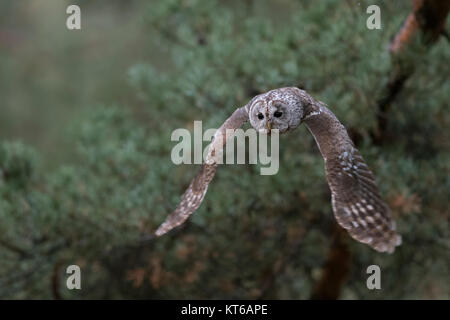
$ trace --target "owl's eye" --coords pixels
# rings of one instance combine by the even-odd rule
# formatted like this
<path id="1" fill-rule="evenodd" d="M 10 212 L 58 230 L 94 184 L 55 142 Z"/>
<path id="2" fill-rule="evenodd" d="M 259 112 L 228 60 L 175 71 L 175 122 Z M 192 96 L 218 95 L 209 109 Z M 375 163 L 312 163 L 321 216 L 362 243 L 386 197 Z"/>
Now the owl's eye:
<path id="1" fill-rule="evenodd" d="M 276 111 L 274 114 L 274 116 L 278 118 L 282 116 L 283 113 L 280 111 Z"/>
<path id="2" fill-rule="evenodd" d="M 265 116 L 261 113 L 258 113 L 257 117 L 258 115 L 258 119 L 262 120 L 264 117 Z"/>

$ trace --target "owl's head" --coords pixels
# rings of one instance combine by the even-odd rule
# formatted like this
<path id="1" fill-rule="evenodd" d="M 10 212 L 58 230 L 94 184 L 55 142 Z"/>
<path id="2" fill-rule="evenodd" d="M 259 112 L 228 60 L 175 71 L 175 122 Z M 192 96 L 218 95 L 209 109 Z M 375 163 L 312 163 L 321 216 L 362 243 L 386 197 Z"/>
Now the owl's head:
<path id="1" fill-rule="evenodd" d="M 250 122 L 253 127 L 260 132 L 270 133 L 271 130 L 278 129 L 280 133 L 283 133 L 296 128 L 300 123 L 304 113 L 304 107 L 305 101 L 302 94 L 303 91 L 294 87 L 288 87 L 273 90 L 255 97 L 247 104 L 247 110 Z"/>

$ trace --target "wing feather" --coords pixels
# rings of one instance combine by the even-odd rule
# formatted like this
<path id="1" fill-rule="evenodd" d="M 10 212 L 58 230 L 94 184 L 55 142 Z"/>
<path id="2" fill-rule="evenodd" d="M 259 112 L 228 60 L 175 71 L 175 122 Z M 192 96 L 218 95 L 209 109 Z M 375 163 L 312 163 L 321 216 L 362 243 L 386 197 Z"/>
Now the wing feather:
<path id="1" fill-rule="evenodd" d="M 358 150 L 349 144 L 349 148 L 345 150 L 337 157 L 327 157 L 325 165 L 327 178 L 332 194 L 332 201 L 334 214 L 339 224 L 346 229 L 353 238 L 361 242 L 365 243 L 382 252 L 393 252 L 396 246 L 401 243 L 401 238 L 397 233 L 395 224 L 390 211 L 388 207 L 381 198 L 372 173 L 369 170 Z"/>
<path id="2" fill-rule="evenodd" d="M 397 234 L 396 227 L 389 208 L 382 199 L 375 182 L 374 176 L 351 140 L 345 128 L 331 111 L 322 102 L 314 101 L 305 117 L 305 122 L 315 139 L 325 162 L 326 177 L 331 191 L 333 212 L 338 223 L 349 232 L 353 238 L 368 245 L 381 252 L 393 252 L 396 246 L 401 245 L 401 237 Z"/>
<path id="3" fill-rule="evenodd" d="M 245 107 L 241 107 L 234 112 L 217 131 L 208 149 L 207 159 L 196 176 L 192 181 L 183 195 L 180 203 L 176 208 L 156 230 L 155 235 L 160 236 L 168 232 L 174 228 L 182 224 L 198 209 L 202 202 L 207 191 L 209 184 L 213 179 L 219 162 L 219 158 L 222 154 L 223 148 L 229 136 L 226 135 L 226 129 L 239 129 L 248 119 L 248 114 Z"/>

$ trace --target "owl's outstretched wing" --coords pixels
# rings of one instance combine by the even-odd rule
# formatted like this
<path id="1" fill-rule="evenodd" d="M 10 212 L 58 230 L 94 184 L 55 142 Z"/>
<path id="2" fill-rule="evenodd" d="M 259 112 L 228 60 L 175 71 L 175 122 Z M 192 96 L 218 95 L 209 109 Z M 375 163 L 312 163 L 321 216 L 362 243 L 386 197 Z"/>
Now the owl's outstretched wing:
<path id="1" fill-rule="evenodd" d="M 195 212 L 201 204 L 208 188 L 208 186 L 214 177 L 218 163 L 218 159 L 222 156 L 223 147 L 226 143 L 227 139 L 232 137 L 226 135 L 226 129 L 239 129 L 248 119 L 248 114 L 245 107 L 241 107 L 234 112 L 222 125 L 216 132 L 212 141 L 208 148 L 208 152 L 207 157 L 198 174 L 192 181 L 188 188 L 182 196 L 182 200 L 175 210 L 166 218 L 165 222 L 161 224 L 154 234 L 159 237 L 172 229 L 180 225 L 187 220 L 189 216 Z"/>
<path id="2" fill-rule="evenodd" d="M 346 130 L 330 110 L 323 105 L 319 104 L 316 109 L 311 112 L 311 116 L 306 118 L 305 122 L 313 135 L 325 160 L 326 177 L 331 191 L 332 205 L 335 217 L 338 223 L 349 232 L 353 238 L 372 247 L 376 250 L 382 252 L 393 252 L 396 246 L 401 245 L 401 237 L 397 234 L 395 222 L 388 207 L 381 198 L 372 173 L 349 137 Z"/>
<path id="3" fill-rule="evenodd" d="M 401 237 L 397 234 L 395 221 L 392 218 L 390 210 L 381 198 L 372 173 L 355 147 L 350 147 L 342 151 L 337 157 L 327 158 L 325 164 L 327 180 L 331 190 L 332 196 L 332 203 L 333 209 L 336 219 L 341 226 L 347 230 L 352 237 L 359 241 L 369 245 L 378 251 L 392 253 L 397 245 L 401 245 Z"/>

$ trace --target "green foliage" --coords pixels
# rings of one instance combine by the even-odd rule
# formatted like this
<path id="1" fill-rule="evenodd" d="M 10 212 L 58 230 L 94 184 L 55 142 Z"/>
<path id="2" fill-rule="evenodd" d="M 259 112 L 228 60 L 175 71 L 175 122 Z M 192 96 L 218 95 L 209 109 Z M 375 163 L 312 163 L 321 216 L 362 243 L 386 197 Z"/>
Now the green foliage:
<path id="1" fill-rule="evenodd" d="M 33 177 L 37 159 L 37 156 L 33 150 L 21 143 L 4 142 L 0 144 L 0 173 L 2 185 L 6 184 L 10 187 L 15 189 L 18 188 L 25 188 Z"/>
<path id="2" fill-rule="evenodd" d="M 184 227 L 159 239 L 148 237 L 176 205 L 197 170 L 197 166 L 175 166 L 170 160 L 172 130 L 182 127 L 191 128 L 194 120 L 203 120 L 204 128 L 217 128 L 232 111 L 260 92 L 283 86 L 300 86 L 329 105 L 346 127 L 362 137 L 358 147 L 375 174 L 381 191 L 391 207 L 405 242 L 393 255 L 380 254 L 362 244 L 347 238 L 352 257 L 352 269 L 341 298 L 446 298 L 450 297 L 448 202 L 450 196 L 448 132 L 448 72 L 442 71 L 449 52 L 447 43 L 440 42 L 417 61 L 416 71 L 391 107 L 389 131 L 394 138 L 381 147 L 374 146 L 368 133 L 376 127 L 376 101 L 388 79 L 392 64 L 386 47 L 410 9 L 405 4 L 375 1 L 382 7 L 383 30 L 367 30 L 365 8 L 373 2 L 361 1 L 360 7 L 345 1 L 282 1 L 283 5 L 268 1 L 231 1 L 172 0 L 152 2 L 142 14 L 143 27 L 147 30 L 145 63 L 137 61 L 129 70 L 127 80 L 137 99 L 135 104 L 88 108 L 74 122 L 72 133 L 73 161 L 42 174 L 34 152 L 21 144 L 5 142 L 0 145 L 0 298 L 50 298 L 56 295 L 53 289 L 55 282 L 63 298 L 276 298 L 307 299 L 319 277 L 331 242 L 334 221 L 321 158 L 311 136 L 303 126 L 290 135 L 281 136 L 280 172 L 273 176 L 260 176 L 258 165 L 221 166 L 200 209 Z M 64 267 L 76 263 L 82 268 L 82 291 L 66 291 Z M 365 269 L 373 263 L 382 267 L 382 291 L 367 291 Z M 156 62 L 155 50 L 161 51 L 166 58 L 163 64 Z"/>

